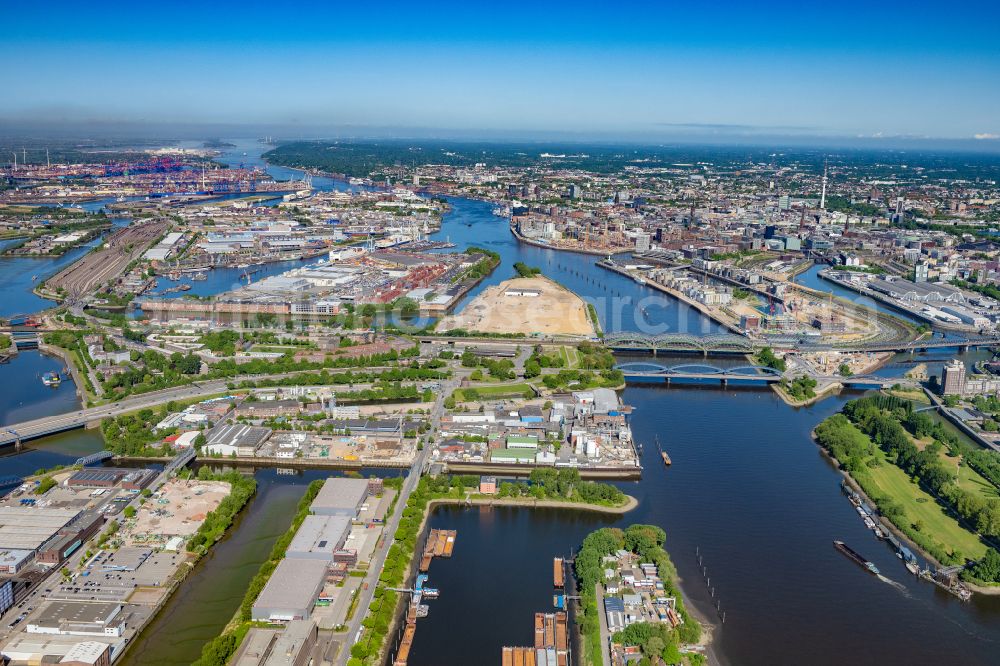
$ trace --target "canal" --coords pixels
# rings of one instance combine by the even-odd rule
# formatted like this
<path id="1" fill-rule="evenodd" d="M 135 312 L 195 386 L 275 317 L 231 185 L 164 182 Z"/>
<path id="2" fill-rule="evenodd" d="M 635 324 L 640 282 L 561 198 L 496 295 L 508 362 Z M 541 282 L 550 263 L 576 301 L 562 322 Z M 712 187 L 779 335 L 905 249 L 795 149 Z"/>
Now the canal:
<path id="1" fill-rule="evenodd" d="M 551 557 L 574 549 L 588 532 L 601 526 L 648 522 L 663 526 L 687 594 L 698 611 L 714 620 L 714 606 L 694 553 L 699 548 L 728 621 L 717 632 L 715 650 L 728 664 L 839 664 L 930 663 L 996 664 L 1000 638 L 1000 598 L 976 597 L 968 604 L 913 579 L 888 548 L 874 539 L 839 490 L 839 476 L 809 437 L 813 427 L 857 394 L 842 394 L 805 408 L 790 408 L 768 390 L 650 386 L 626 388 L 623 399 L 636 408 L 631 421 L 637 441 L 645 443 L 643 480 L 621 486 L 640 500 L 639 508 L 620 519 L 568 511 L 442 507 L 431 516 L 431 526 L 459 530 L 455 556 L 432 563 L 430 584 L 442 592 L 418 627 L 410 661 L 418 666 L 443 666 L 498 662 L 500 646 L 532 643 L 532 612 L 551 608 Z M 136 646 L 129 663 L 188 664 L 198 645 L 218 634 L 235 610 L 247 581 L 285 527 L 309 477 L 283 476 L 270 469 L 256 472 L 261 489 L 235 529 L 203 561 Z M 598 257 L 565 253 L 518 244 L 488 203 L 453 198 L 439 237 L 463 247 L 474 243 L 498 252 L 503 263 L 481 288 L 512 276 L 515 260 L 535 266 L 596 305 L 605 330 L 685 331 L 699 334 L 719 332 L 719 328 L 694 311 L 628 279 L 593 266 Z M 29 470 L 71 460 L 100 446 L 98 435 L 82 431 L 33 443 L 27 453 L 0 458 L 0 468 Z M 901 589 L 866 575 L 832 548 L 833 539 L 842 539 L 876 563 Z M 881 373 L 897 377 L 918 362 L 927 362 L 932 373 L 951 355 L 938 349 L 930 354 L 898 355 Z M 0 366 L 0 381 L 31 381 L 31 366 Z M 235 149 L 228 158 L 252 164 L 260 145 L 250 142 Z M 0 410 L 32 410 L 12 391 L 0 394 Z M 657 435 L 675 462 L 664 469 L 652 442 Z M 62 405 L 50 404 L 36 409 L 59 411 Z M 829 289 L 829 283 L 819 280 L 809 286 Z M 969 363 L 984 354 L 963 355 Z M 295 172 L 274 169 L 286 177 Z"/>

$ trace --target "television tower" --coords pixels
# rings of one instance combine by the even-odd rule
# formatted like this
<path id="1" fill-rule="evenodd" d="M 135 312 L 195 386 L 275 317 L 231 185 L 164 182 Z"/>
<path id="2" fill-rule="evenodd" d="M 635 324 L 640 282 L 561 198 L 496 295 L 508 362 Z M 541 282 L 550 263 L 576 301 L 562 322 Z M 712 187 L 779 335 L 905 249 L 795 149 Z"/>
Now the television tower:
<path id="1" fill-rule="evenodd" d="M 825 203 L 828 180 L 828 176 L 827 163 L 824 159 L 824 170 L 822 180 L 822 186 L 820 206 L 820 210 L 825 210 Z"/>

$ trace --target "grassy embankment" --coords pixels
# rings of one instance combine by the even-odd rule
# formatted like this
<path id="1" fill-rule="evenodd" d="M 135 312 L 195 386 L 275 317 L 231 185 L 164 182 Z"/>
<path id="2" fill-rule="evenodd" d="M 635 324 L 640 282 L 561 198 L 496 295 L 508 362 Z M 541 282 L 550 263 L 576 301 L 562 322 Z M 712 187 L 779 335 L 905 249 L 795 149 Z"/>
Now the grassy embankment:
<path id="1" fill-rule="evenodd" d="M 478 385 L 474 387 L 460 388 L 455 390 L 452 395 L 456 402 L 470 402 L 482 399 L 494 399 L 512 397 L 520 398 L 535 395 L 531 385 L 523 383 L 496 385 Z"/>
<path id="2" fill-rule="evenodd" d="M 992 454 L 964 442 L 927 414 L 914 412 L 911 403 L 889 396 L 872 396 L 847 403 L 843 414 L 834 415 L 816 427 L 816 441 L 839 461 L 842 467 L 878 507 L 883 516 L 927 554 L 942 564 L 965 563 L 967 557 L 978 561 L 989 549 L 987 541 L 996 540 L 1000 527 L 1000 501 L 998 491 L 1000 463 Z"/>

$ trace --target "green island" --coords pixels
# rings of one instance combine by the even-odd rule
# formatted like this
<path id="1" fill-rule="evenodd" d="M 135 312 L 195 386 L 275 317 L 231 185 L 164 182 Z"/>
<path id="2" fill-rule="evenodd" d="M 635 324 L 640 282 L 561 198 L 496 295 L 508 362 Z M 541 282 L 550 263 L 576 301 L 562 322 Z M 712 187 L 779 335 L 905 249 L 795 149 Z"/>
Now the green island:
<path id="1" fill-rule="evenodd" d="M 843 413 L 831 416 L 815 428 L 815 440 L 831 455 L 877 506 L 881 514 L 928 555 L 941 564 L 967 565 L 962 577 L 969 582 L 988 585 L 1000 582 L 1000 554 L 995 549 L 1000 530 L 1000 453 L 979 448 L 947 429 L 943 423 L 926 413 L 916 411 L 911 402 L 894 396 L 880 394 L 851 401 L 844 406 Z"/>
<path id="2" fill-rule="evenodd" d="M 598 598 L 599 586 L 603 598 L 607 559 L 624 550 L 637 556 L 639 562 L 653 564 L 662 583 L 664 596 L 674 599 L 674 610 L 680 621 L 676 626 L 669 622 L 650 623 L 637 621 L 612 635 L 612 644 L 639 647 L 642 657 L 635 663 L 641 666 L 656 664 L 687 664 L 693 666 L 705 663 L 705 656 L 696 652 L 681 653 L 682 647 L 701 641 L 701 626 L 686 610 L 677 581 L 677 572 L 664 547 L 666 535 L 662 529 L 653 525 L 634 524 L 624 529 L 614 528 L 602 528 L 588 535 L 583 541 L 574 563 L 580 598 L 580 608 L 576 620 L 582 635 L 583 651 L 579 662 L 585 666 L 598 666 L 604 663 L 605 647 L 602 642 L 600 617 L 604 610 Z"/>
<path id="3" fill-rule="evenodd" d="M 534 277 L 540 275 L 542 271 L 539 267 L 530 266 L 522 262 L 514 262 L 513 267 L 519 277 L 526 278 Z"/>

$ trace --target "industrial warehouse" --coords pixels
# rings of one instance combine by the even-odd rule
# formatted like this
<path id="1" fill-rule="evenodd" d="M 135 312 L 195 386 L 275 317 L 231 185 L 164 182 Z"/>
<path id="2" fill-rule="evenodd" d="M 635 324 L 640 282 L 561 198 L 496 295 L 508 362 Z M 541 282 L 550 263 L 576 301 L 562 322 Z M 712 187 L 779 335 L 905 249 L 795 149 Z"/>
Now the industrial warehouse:
<path id="1" fill-rule="evenodd" d="M 317 628 L 328 629 L 344 622 L 351 601 L 358 591 L 362 579 L 348 574 L 357 567 L 367 565 L 382 534 L 382 525 L 395 491 L 385 489 L 382 479 L 328 478 L 310 506 L 310 513 L 300 525 L 281 560 L 252 606 L 251 616 L 254 621 L 286 624 L 284 631 L 259 628 L 251 629 L 232 662 L 244 666 L 278 663 L 275 659 L 276 650 L 286 647 L 292 652 L 284 654 L 282 664 L 308 664 L 308 654 L 315 643 L 314 635 Z"/>

